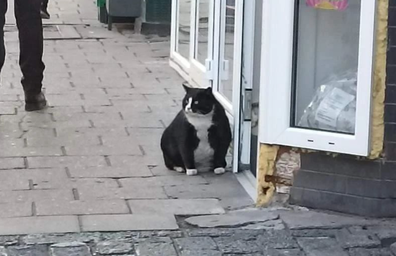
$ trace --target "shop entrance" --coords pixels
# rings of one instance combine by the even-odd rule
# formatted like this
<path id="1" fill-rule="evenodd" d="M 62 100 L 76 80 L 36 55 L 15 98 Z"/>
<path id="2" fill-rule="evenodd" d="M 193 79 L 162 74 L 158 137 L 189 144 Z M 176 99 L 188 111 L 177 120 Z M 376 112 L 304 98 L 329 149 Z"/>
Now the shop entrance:
<path id="1" fill-rule="evenodd" d="M 234 141 L 232 146 L 233 164 L 233 171 L 236 173 L 244 169 L 250 169 L 250 114 L 251 78 L 247 79 L 243 72 L 252 72 L 252 66 L 248 60 L 252 58 L 253 52 L 249 53 L 247 59 L 244 52 L 246 37 L 244 14 L 246 12 L 244 0 L 173 0 L 171 47 L 171 66 L 177 70 L 191 85 L 202 87 L 212 87 L 216 97 L 226 110 L 234 130 Z M 250 36 L 254 32 L 249 30 Z"/>

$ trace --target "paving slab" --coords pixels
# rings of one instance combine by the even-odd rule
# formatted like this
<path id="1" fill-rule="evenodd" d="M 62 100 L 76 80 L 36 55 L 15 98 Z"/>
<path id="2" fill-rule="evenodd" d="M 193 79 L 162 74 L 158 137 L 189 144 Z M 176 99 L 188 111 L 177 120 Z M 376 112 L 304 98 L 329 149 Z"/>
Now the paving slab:
<path id="1" fill-rule="evenodd" d="M 77 216 L 47 216 L 43 217 L 28 217 L 16 218 L 0 219 L 0 235 L 26 234 L 45 233 L 51 233 L 62 232 L 66 233 L 71 232 L 79 232 L 80 230 Z"/>
<path id="2" fill-rule="evenodd" d="M 87 201 L 75 200 L 73 201 L 54 201 L 50 202 L 46 201 L 40 201 L 35 203 L 37 216 L 50 216 L 73 215 L 79 215 L 102 214 L 124 214 L 131 213 L 125 201 L 123 200 L 93 200 Z"/>
<path id="3" fill-rule="evenodd" d="M 135 230 L 176 230 L 179 228 L 173 215 L 148 215 L 129 214 L 125 215 L 93 215 L 83 216 L 80 218 L 82 227 L 82 231 L 112 231 Z"/>
<path id="4" fill-rule="evenodd" d="M 291 230 L 300 229 L 309 229 L 320 228 L 324 229 L 339 228 L 350 226 L 359 225 L 366 225 L 372 223 L 368 220 L 364 218 L 340 215 L 323 213 L 312 211 L 305 211 L 301 212 L 293 211 L 280 211 L 280 217 Z"/>
<path id="5" fill-rule="evenodd" d="M 205 216 L 191 217 L 185 220 L 188 224 L 204 228 L 222 227 L 239 226 L 254 223 L 260 222 L 264 222 L 277 219 L 279 218 L 279 214 L 277 212 L 264 210 L 247 210 L 245 211 L 237 211 L 231 212 L 221 215 Z"/>
<path id="6" fill-rule="evenodd" d="M 319 256 L 317 255 L 324 256 L 349 256 L 348 253 L 341 248 L 335 239 L 329 238 L 298 238 L 297 240 L 299 244 L 303 249 L 307 256 Z"/>
<path id="7" fill-rule="evenodd" d="M 54 256 L 92 256 L 90 249 L 85 243 L 77 242 L 72 242 L 68 243 L 62 243 L 54 244 L 50 246 L 51 255 Z"/>
<path id="8" fill-rule="evenodd" d="M 119 242 L 111 241 L 103 241 L 96 244 L 96 252 L 102 255 L 125 254 L 133 251 L 133 245 L 131 242 L 127 242 L 117 241 Z"/>
<path id="9" fill-rule="evenodd" d="M 225 211 L 220 205 L 218 199 L 193 199 L 189 200 L 177 199 L 166 199 L 162 200 L 129 200 L 128 203 L 133 214 L 148 214 L 152 213 L 161 214 L 170 214 L 186 216 L 193 215 L 220 214 L 226 213 Z"/>

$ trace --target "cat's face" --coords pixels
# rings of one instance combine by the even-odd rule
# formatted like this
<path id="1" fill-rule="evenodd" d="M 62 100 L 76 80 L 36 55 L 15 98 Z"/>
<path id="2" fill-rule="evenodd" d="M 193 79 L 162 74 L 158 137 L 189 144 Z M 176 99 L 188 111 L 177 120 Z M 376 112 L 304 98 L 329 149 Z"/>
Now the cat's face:
<path id="1" fill-rule="evenodd" d="M 206 115 L 213 111 L 215 100 L 211 88 L 204 89 L 196 88 L 191 88 L 186 85 L 186 84 L 182 84 L 186 92 L 186 94 L 183 100 L 183 109 L 186 114 L 191 114 Z"/>

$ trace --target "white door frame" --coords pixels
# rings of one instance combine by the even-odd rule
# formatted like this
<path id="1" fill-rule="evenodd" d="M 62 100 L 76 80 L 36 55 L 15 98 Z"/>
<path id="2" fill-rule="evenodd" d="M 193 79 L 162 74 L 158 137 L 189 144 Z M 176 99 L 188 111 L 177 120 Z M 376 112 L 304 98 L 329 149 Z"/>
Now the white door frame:
<path id="1" fill-rule="evenodd" d="M 230 120 L 234 132 L 233 149 L 237 149 L 233 154 L 233 171 L 238 172 L 240 153 L 240 134 L 241 128 L 240 124 L 241 112 L 242 68 L 242 64 L 244 20 L 244 0 L 235 0 L 235 7 L 234 48 L 233 59 L 233 74 L 226 74 L 220 71 L 220 63 L 223 63 L 224 57 L 224 52 L 226 13 L 226 0 L 210 0 L 210 4 L 208 48 L 208 58 L 205 66 L 194 58 L 197 42 L 197 36 L 199 13 L 199 9 L 198 0 L 191 0 L 190 46 L 189 58 L 185 58 L 177 52 L 179 23 L 179 0 L 172 0 L 172 16 L 171 39 L 171 59 L 170 64 L 174 68 L 191 84 L 203 87 L 208 84 L 212 86 L 214 94 L 217 99 L 224 107 Z M 223 75 L 233 78 L 233 87 L 232 102 L 220 93 L 220 80 Z"/>

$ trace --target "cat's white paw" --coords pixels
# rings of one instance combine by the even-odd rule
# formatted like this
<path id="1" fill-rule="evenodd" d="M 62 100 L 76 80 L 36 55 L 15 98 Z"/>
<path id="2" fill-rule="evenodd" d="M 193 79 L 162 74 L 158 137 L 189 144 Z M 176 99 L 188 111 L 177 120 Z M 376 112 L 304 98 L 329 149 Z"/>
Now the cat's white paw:
<path id="1" fill-rule="evenodd" d="M 179 173 L 183 173 L 184 171 L 185 170 L 181 167 L 174 167 L 174 170 Z"/>
<path id="2" fill-rule="evenodd" d="M 187 168 L 186 173 L 188 176 L 193 176 L 198 174 L 198 173 L 197 169 L 188 169 Z"/>
<path id="3" fill-rule="evenodd" d="M 225 168 L 219 167 L 220 168 L 216 168 L 214 171 L 214 173 L 218 175 L 226 173 L 225 172 Z"/>

